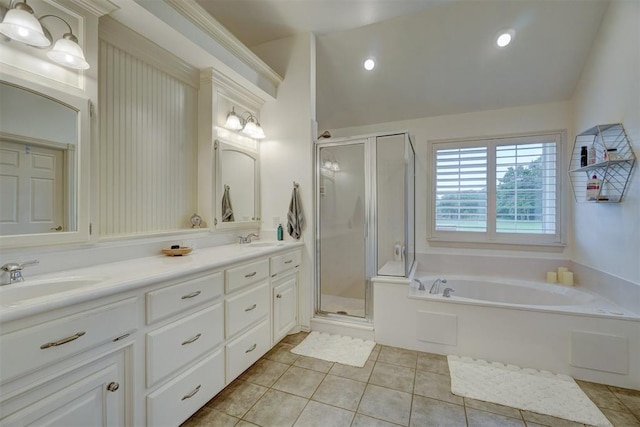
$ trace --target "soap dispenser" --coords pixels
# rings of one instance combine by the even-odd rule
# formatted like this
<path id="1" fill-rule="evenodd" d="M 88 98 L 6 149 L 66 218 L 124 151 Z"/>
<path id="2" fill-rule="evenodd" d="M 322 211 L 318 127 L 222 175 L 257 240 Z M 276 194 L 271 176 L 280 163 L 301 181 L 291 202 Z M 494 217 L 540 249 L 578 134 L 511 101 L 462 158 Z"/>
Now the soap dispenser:
<path id="1" fill-rule="evenodd" d="M 281 224 L 279 224 L 277 230 L 277 239 L 278 241 L 282 241 L 283 239 L 283 228 Z"/>

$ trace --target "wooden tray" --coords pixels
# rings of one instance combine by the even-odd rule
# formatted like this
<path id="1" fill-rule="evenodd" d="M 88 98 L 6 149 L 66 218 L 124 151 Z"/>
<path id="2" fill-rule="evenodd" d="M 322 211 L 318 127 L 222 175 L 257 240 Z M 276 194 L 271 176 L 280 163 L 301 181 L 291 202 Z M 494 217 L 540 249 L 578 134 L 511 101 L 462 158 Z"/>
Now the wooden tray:
<path id="1" fill-rule="evenodd" d="M 181 247 L 177 249 L 165 248 L 163 248 L 162 251 L 165 255 L 170 256 L 182 256 L 187 254 L 191 252 L 193 248 L 189 247 Z"/>

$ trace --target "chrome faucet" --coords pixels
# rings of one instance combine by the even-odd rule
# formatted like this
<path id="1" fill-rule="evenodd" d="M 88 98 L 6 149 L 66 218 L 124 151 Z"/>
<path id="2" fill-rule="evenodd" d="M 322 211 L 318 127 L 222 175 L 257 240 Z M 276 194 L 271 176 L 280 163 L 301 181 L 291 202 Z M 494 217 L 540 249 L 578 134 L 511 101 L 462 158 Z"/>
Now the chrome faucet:
<path id="1" fill-rule="evenodd" d="M 242 244 L 251 243 L 252 236 L 258 238 L 259 236 L 258 234 L 254 233 L 250 233 L 245 237 L 240 235 L 238 236 L 239 240 L 239 243 Z"/>
<path id="2" fill-rule="evenodd" d="M 24 281 L 22 274 L 23 268 L 29 266 L 34 265 L 40 262 L 37 260 L 32 260 L 21 263 L 8 263 L 0 267 L 1 275 L 0 281 L 0 285 L 7 285 L 15 283 Z"/>
<path id="3" fill-rule="evenodd" d="M 413 279 L 419 284 L 418 289 L 419 291 L 423 291 L 426 290 L 425 287 L 424 283 L 421 280 L 417 279 Z"/>
<path id="4" fill-rule="evenodd" d="M 445 278 L 437 278 L 432 285 L 429 292 L 431 294 L 435 294 L 439 293 L 439 287 L 441 283 L 446 285 L 447 281 Z"/>
<path id="5" fill-rule="evenodd" d="M 455 292 L 455 290 L 451 288 L 445 288 L 443 292 L 443 297 L 446 298 L 450 298 L 451 295 L 450 294 L 451 292 Z"/>

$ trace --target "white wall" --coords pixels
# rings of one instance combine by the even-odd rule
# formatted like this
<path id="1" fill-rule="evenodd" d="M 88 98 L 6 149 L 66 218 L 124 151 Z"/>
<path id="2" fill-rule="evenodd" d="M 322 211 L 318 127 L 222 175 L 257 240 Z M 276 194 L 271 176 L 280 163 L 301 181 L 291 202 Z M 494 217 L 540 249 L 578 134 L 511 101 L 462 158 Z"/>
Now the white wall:
<path id="1" fill-rule="evenodd" d="M 305 247 L 299 291 L 300 310 L 299 315 L 302 328 L 309 328 L 312 309 L 313 235 L 313 182 L 312 153 L 315 128 L 315 38 L 311 33 L 307 33 L 266 43 L 252 49 L 276 71 L 284 77 L 284 82 L 278 87 L 277 101 L 267 101 L 261 111 L 261 123 L 267 136 L 260 145 L 261 167 L 261 196 L 262 216 L 261 239 L 276 239 L 276 223 L 274 227 L 274 217 L 282 224 L 285 231 L 285 239 L 291 239 L 286 230 L 288 209 L 294 181 L 299 183 L 300 196 L 306 221 L 301 239 L 305 241 Z"/>
<path id="2" fill-rule="evenodd" d="M 640 153 L 640 25 L 640 2 L 633 0 L 615 0 L 610 4 L 573 98 L 575 114 L 575 131 L 580 132 L 598 124 L 623 123 L 637 158 Z M 574 225 L 573 256 L 575 261 L 640 285 L 640 175 L 637 162 L 622 203 L 609 205 L 580 203 L 573 206 L 572 221 Z"/>
<path id="3" fill-rule="evenodd" d="M 501 110 L 481 111 L 477 112 L 384 123 L 375 125 L 331 130 L 332 136 L 337 137 L 366 134 L 376 132 L 405 130 L 410 133 L 416 152 L 416 252 L 426 254 L 487 255 L 501 255 L 513 257 L 568 259 L 570 253 L 567 248 L 560 252 L 541 252 L 492 249 L 447 248 L 430 246 L 427 240 L 429 232 L 429 220 L 427 203 L 431 194 L 430 173 L 427 161 L 428 141 L 482 136 L 505 135 L 520 133 L 570 129 L 572 121 L 570 102 L 562 102 L 519 107 Z M 567 183 L 567 207 L 571 193 Z M 572 147 L 571 136 L 565 145 Z M 542 278 L 543 271 L 539 271 Z"/>

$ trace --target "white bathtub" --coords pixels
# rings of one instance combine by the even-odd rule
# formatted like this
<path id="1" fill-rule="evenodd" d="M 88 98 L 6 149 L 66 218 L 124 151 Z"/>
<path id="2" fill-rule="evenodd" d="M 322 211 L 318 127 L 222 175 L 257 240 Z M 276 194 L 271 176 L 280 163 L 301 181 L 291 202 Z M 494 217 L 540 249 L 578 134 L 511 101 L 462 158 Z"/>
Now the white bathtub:
<path id="1" fill-rule="evenodd" d="M 395 282 L 387 278 L 373 278 L 374 294 L 374 321 L 375 339 L 378 343 L 440 354 L 451 354 L 507 363 L 570 375 L 575 378 L 636 389 L 640 389 L 640 316 L 580 287 L 568 287 L 538 282 L 497 279 L 482 279 L 460 276 L 444 276 L 448 283 L 440 284 L 439 294 L 429 294 L 429 289 L 438 276 L 415 274 L 425 285 L 425 291 L 419 291 L 417 282 Z M 454 289 L 450 297 L 444 297 L 442 291 L 447 288 Z"/>

